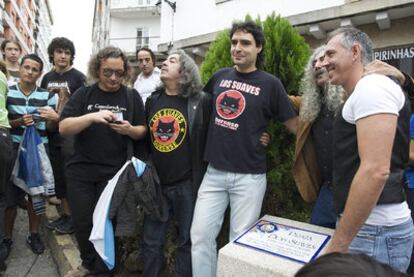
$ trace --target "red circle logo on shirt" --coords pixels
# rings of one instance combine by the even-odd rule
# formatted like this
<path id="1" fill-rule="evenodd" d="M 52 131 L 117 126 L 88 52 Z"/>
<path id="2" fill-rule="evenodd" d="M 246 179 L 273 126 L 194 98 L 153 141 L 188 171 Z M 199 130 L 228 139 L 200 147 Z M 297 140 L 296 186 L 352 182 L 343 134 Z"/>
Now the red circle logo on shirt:
<path id="1" fill-rule="evenodd" d="M 187 123 L 184 116 L 178 110 L 172 109 L 162 109 L 155 114 L 150 120 L 149 125 L 151 132 L 153 145 L 158 151 L 163 152 L 170 152 L 174 150 L 181 145 L 185 137 L 187 128 Z"/>
<path id="2" fill-rule="evenodd" d="M 230 90 L 223 92 L 217 97 L 216 102 L 216 108 L 218 115 L 224 119 L 234 119 L 241 115 L 245 109 L 246 103 L 244 96 L 238 91 L 234 90 Z"/>

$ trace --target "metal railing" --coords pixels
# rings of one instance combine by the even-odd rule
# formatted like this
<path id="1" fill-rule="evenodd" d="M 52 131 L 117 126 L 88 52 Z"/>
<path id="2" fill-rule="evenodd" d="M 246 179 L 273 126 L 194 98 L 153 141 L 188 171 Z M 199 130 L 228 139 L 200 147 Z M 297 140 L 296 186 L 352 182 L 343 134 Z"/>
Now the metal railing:
<path id="1" fill-rule="evenodd" d="M 147 37 L 138 37 L 116 38 L 110 38 L 109 40 L 109 44 L 120 48 L 124 51 L 128 53 L 135 53 L 137 49 L 139 49 L 143 47 L 145 47 L 149 48 L 154 51 L 157 51 L 158 44 L 160 43 L 160 37 L 158 36 L 149 36 Z"/>
<path id="2" fill-rule="evenodd" d="M 112 9 L 129 8 L 141 7 L 154 6 L 156 2 L 157 1 L 151 0 L 112 0 L 110 8 Z"/>

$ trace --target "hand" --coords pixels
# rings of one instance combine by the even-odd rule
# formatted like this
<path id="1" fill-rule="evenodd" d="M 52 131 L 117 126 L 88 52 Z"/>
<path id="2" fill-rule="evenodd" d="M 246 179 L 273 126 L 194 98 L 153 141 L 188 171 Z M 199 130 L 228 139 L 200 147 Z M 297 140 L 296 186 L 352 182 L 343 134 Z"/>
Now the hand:
<path id="1" fill-rule="evenodd" d="M 109 123 L 110 128 L 119 134 L 124 135 L 128 135 L 132 126 L 128 121 L 124 120 L 123 120 L 119 122 L 121 123 Z"/>
<path id="2" fill-rule="evenodd" d="M 91 118 L 92 122 L 97 123 L 103 124 L 107 124 L 116 120 L 116 118 L 114 114 L 110 111 L 106 110 L 102 110 L 97 112 L 89 114 L 90 118 Z"/>
<path id="3" fill-rule="evenodd" d="M 59 121 L 59 116 L 56 112 L 56 111 L 51 108 L 47 107 L 41 107 L 43 108 L 39 108 L 38 110 L 41 116 L 47 120 L 48 121 L 52 121 L 56 122 Z"/>
<path id="4" fill-rule="evenodd" d="M 260 139 L 259 139 L 261 143 L 264 147 L 267 147 L 270 141 L 270 134 L 266 133 L 268 132 L 263 132 L 261 135 Z"/>
<path id="5" fill-rule="evenodd" d="M 34 122 L 33 118 L 31 114 L 26 114 L 22 116 L 20 120 L 21 124 L 21 125 L 25 126 L 29 126 L 34 124 Z"/>
<path id="6" fill-rule="evenodd" d="M 326 250 L 323 254 L 335 253 L 347 253 L 348 251 L 348 247 L 346 247 L 342 246 L 342 247 L 337 245 L 332 241 L 328 246 Z"/>
<path id="7" fill-rule="evenodd" d="M 380 74 L 389 76 L 393 77 L 397 79 L 400 85 L 403 85 L 405 81 L 405 76 L 396 68 L 384 62 L 377 60 L 375 60 L 365 66 L 363 76 L 365 76 L 371 74 Z"/>

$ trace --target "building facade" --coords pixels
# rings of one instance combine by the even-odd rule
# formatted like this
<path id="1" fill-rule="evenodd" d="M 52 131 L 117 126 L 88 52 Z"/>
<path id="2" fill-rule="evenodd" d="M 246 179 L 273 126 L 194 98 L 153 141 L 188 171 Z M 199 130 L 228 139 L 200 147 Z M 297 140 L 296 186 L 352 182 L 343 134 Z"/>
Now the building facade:
<path id="1" fill-rule="evenodd" d="M 2 19 L 2 23 L 0 29 L 0 37 L 3 39 L 10 39 L 17 40 L 21 45 L 23 49 L 23 54 L 32 53 L 36 53 L 41 57 L 45 64 L 45 70 L 49 69 L 48 68 L 47 46 L 50 40 L 51 28 L 53 23 L 52 14 L 49 3 L 49 0 L 1 0 L 0 5 L 3 11 L 1 15 Z"/>
<path id="2" fill-rule="evenodd" d="M 48 0 L 37 0 L 36 3 L 37 3 L 36 18 L 35 20 L 36 24 L 36 28 L 34 36 L 35 38 L 35 52 L 44 62 L 44 72 L 49 71 L 52 65 L 49 61 L 49 57 L 47 52 L 47 48 L 51 40 L 52 35 L 52 31 L 53 19 L 50 5 Z"/>
<path id="3" fill-rule="evenodd" d="M 104 47 L 110 45 L 119 47 L 126 52 L 133 65 L 135 64 L 135 54 L 136 50 L 142 47 L 147 47 L 157 52 L 157 47 L 160 41 L 160 15 L 156 5 L 157 0 L 95 0 L 95 10 L 92 35 L 93 51 L 95 53 Z"/>
<path id="4" fill-rule="evenodd" d="M 243 20 L 247 14 L 255 18 L 259 15 L 262 19 L 274 12 L 288 19 L 305 38 L 313 49 L 325 42 L 327 33 L 341 26 L 354 26 L 366 32 L 373 40 L 376 58 L 389 62 L 404 71 L 412 75 L 414 74 L 413 62 L 414 50 L 414 0 L 316 0 L 312 1 L 286 0 L 277 1 L 257 0 L 253 2 L 248 0 L 181 0 L 176 2 L 176 9 L 175 13 L 164 0 L 161 15 L 161 26 L 159 51 L 166 51 L 170 48 L 183 48 L 199 62 L 201 62 L 209 45 L 215 38 L 220 31 L 230 27 L 233 20 Z"/>

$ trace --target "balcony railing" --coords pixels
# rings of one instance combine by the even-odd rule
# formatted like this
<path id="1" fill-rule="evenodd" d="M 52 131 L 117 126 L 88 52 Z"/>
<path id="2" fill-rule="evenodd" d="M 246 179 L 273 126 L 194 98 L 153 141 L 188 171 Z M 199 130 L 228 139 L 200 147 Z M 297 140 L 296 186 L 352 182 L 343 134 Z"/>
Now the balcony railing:
<path id="1" fill-rule="evenodd" d="M 112 0 L 111 3 L 111 9 L 133 8 L 147 7 L 151 6 L 155 6 L 156 1 L 152 0 Z"/>
<path id="2" fill-rule="evenodd" d="M 135 53 L 137 49 L 144 47 L 150 48 L 151 50 L 156 51 L 157 51 L 157 47 L 160 42 L 160 37 L 158 36 L 151 36 L 149 37 L 142 37 L 136 38 L 138 37 L 131 38 L 133 37 L 125 38 L 110 38 L 109 43 L 110 45 L 115 46 L 120 48 L 124 51 L 129 54 Z"/>

